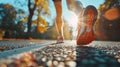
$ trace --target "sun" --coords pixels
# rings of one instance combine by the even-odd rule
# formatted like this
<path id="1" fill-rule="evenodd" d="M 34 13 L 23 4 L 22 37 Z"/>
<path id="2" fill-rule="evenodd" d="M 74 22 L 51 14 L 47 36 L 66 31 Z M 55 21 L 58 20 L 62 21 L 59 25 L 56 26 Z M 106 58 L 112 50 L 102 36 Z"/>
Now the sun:
<path id="1" fill-rule="evenodd" d="M 77 28 L 78 20 L 78 16 L 73 12 L 71 11 L 67 11 L 69 12 L 65 15 L 65 19 L 69 27 L 71 27 L 73 32 L 73 33 L 74 38 L 77 34 L 77 30 L 76 32 Z"/>
<path id="2" fill-rule="evenodd" d="M 78 27 L 77 26 L 78 21 L 78 17 L 74 12 L 70 11 L 69 15 L 67 19 L 68 19 L 68 22 L 69 26 L 73 27 L 74 28 Z"/>

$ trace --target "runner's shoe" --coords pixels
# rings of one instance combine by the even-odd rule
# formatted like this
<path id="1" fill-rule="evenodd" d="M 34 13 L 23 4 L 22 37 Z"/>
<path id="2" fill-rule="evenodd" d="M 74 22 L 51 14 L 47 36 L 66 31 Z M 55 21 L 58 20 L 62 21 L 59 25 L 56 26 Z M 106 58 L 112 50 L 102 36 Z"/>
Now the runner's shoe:
<path id="1" fill-rule="evenodd" d="M 77 39 L 76 42 L 77 40 L 77 45 L 86 45 L 92 42 L 95 38 L 93 28 L 95 22 L 97 18 L 97 13 L 98 15 L 97 9 L 93 6 L 89 5 L 91 6 L 87 6 L 83 13 L 83 15 L 82 24 L 78 26 L 81 26 L 77 28 L 79 28 L 78 31 Z"/>
<path id="2" fill-rule="evenodd" d="M 64 40 L 63 36 L 58 36 L 57 41 L 57 43 L 63 43 L 63 38 Z"/>

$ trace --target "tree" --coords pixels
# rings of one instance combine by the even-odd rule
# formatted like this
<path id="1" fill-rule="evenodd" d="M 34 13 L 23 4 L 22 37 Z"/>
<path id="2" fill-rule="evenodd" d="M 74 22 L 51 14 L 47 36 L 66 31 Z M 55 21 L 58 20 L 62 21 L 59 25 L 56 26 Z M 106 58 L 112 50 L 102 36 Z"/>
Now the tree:
<path id="1" fill-rule="evenodd" d="M 24 24 L 26 22 L 20 21 L 16 24 L 16 33 L 15 31 L 16 35 L 16 38 L 25 38 L 25 32 L 24 31 L 26 27 Z"/>
<path id="2" fill-rule="evenodd" d="M 16 13 L 17 13 L 14 7 L 8 4 L 0 4 L 0 29 L 5 30 L 3 31 L 7 32 L 7 36 L 6 34 L 5 37 L 9 37 L 11 31 L 12 34 L 13 33 L 15 28 L 16 23 L 15 25 Z"/>
<path id="3" fill-rule="evenodd" d="M 97 37 L 97 39 L 102 40 L 112 40 L 116 41 L 119 40 L 120 42 L 120 35 L 119 37 L 120 32 L 120 28 L 119 30 L 120 24 L 120 16 L 119 18 L 120 11 L 119 13 L 120 9 L 120 1 L 118 0 L 104 0 L 106 1 L 102 4 L 100 6 L 98 10 L 99 10 L 99 19 L 98 19 L 96 24 L 95 25 L 95 33 Z"/>
<path id="4" fill-rule="evenodd" d="M 39 17 L 40 15 L 39 15 L 41 11 L 41 13 L 44 12 L 46 14 L 48 13 L 48 3 L 47 2 L 48 2 L 47 0 L 28 0 L 28 9 L 29 9 L 28 23 L 27 23 L 27 28 L 29 29 L 27 30 L 27 38 L 31 38 L 31 25 L 32 25 L 32 19 L 36 9 L 38 13 L 38 19 L 37 19 L 38 28 L 42 27 L 39 24 L 40 21 L 44 23 L 45 20 L 43 21 L 43 18 Z M 40 18 L 41 20 L 39 20 Z M 42 30 L 41 28 L 40 30 Z M 45 22 L 46 23 L 46 22 Z M 46 27 L 46 26 L 45 27 Z M 39 30 L 39 29 L 38 29 Z M 43 30 L 44 30 L 44 29 Z"/>
<path id="5" fill-rule="evenodd" d="M 24 23 L 28 20 L 26 20 L 26 16 L 23 15 L 25 15 L 24 11 L 20 9 L 16 9 L 16 8 L 9 4 L 0 4 L 0 29 L 3 31 L 5 31 L 5 36 L 3 37 L 8 38 L 14 37 L 15 38 L 17 34 L 20 38 L 21 36 L 22 35 L 24 34 L 25 27 Z"/>
<path id="6" fill-rule="evenodd" d="M 113 7 L 119 6 L 120 4 L 119 0 L 104 0 L 106 1 L 102 4 L 101 4 L 99 8 L 98 8 L 101 13 L 102 11 L 102 13 L 109 9 Z"/>
<path id="7" fill-rule="evenodd" d="M 0 17 L 0 19 L 1 23 L 0 21 L 1 25 L 1 29 L 6 29 L 4 30 L 8 29 L 13 30 L 15 28 L 13 28 L 15 24 L 14 25 L 14 21 L 16 18 L 16 11 L 14 7 L 8 4 L 3 5 L 5 4 L 0 4 L 0 9 L 1 7 L 0 14 L 1 19 Z M 10 25 L 11 25 L 11 26 L 10 27 Z"/>

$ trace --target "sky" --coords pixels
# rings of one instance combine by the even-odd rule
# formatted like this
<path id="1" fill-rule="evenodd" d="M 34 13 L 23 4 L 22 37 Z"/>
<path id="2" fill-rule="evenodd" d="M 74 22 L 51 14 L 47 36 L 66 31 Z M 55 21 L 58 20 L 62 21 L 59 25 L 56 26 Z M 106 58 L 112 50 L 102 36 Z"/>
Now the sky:
<path id="1" fill-rule="evenodd" d="M 78 0 L 82 2 L 80 3 L 82 3 L 84 8 L 88 6 L 89 5 L 93 5 L 97 8 L 100 7 L 98 6 L 104 2 L 104 0 Z M 28 14 L 28 10 L 27 6 L 22 6 L 21 8 L 21 5 L 17 4 L 16 5 L 17 0 L 0 0 L 0 3 L 8 3 L 14 6 L 14 7 L 23 9 L 26 13 L 27 14 Z M 50 6 L 49 6 L 51 14 L 51 17 L 48 18 L 47 16 L 44 17 L 48 20 L 46 21 L 49 21 L 50 25 L 53 25 L 53 21 L 56 15 L 55 12 L 55 8 L 53 3 L 52 0 L 50 0 Z M 65 9 L 66 5 L 65 0 L 62 1 L 64 1 L 63 4 L 63 10 L 64 8 L 63 12 Z M 26 1 L 25 3 L 26 0 L 19 0 L 22 4 L 26 4 Z M 64 14 L 69 16 L 69 13 L 71 12 L 64 12 L 66 13 Z"/>
<path id="2" fill-rule="evenodd" d="M 101 4 L 106 0 L 80 0 L 84 7 L 88 6 L 89 5 L 94 5 L 97 9 L 100 5 Z"/>

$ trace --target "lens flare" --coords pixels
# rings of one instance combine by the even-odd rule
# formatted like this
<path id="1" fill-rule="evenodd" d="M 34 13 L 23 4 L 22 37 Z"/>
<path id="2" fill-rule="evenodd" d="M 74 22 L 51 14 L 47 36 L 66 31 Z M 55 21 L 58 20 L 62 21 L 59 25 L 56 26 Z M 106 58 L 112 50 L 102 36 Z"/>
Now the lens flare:
<path id="1" fill-rule="evenodd" d="M 78 17 L 74 12 L 70 11 L 69 12 L 69 13 L 66 18 L 66 22 L 68 23 L 69 27 L 71 27 L 72 31 L 73 39 L 75 39 L 77 35 L 77 31 L 75 30 L 77 30 L 78 18 Z"/>

